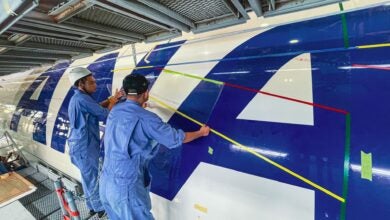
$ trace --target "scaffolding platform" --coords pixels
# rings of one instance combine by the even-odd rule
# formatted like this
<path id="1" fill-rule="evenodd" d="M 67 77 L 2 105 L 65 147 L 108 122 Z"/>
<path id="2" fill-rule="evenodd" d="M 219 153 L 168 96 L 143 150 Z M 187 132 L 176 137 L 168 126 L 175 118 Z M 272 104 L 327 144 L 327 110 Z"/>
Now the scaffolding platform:
<path id="1" fill-rule="evenodd" d="M 0 208 L 9 204 L 15 201 L 36 191 L 37 187 L 36 187 L 26 179 L 17 173 L 15 172 L 9 172 L 11 173 L 7 173 L 0 176 Z"/>

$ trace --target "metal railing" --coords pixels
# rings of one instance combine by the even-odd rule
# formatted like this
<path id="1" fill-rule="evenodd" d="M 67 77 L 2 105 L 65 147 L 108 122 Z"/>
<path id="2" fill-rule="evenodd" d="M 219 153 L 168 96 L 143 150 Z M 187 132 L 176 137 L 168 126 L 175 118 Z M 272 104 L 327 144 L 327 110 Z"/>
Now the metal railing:
<path id="1" fill-rule="evenodd" d="M 10 158 L 7 159 L 10 161 L 6 161 L 11 163 L 14 161 L 19 160 L 20 165 L 23 165 L 27 167 L 29 164 L 28 160 L 26 158 L 23 153 L 19 148 L 19 147 L 12 137 L 8 131 L 5 131 L 1 137 L 0 135 L 0 150 L 6 150 L 7 154 L 10 155 L 10 153 L 12 154 Z"/>

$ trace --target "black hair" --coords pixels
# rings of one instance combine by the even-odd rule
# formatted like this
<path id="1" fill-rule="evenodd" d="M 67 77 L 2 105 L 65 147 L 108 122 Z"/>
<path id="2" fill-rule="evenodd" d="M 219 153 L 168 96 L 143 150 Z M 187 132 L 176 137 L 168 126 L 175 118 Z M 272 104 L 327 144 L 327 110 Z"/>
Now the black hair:
<path id="1" fill-rule="evenodd" d="M 147 91 L 148 89 L 149 83 L 147 79 L 142 75 L 138 74 L 130 74 L 125 77 L 123 81 L 123 88 L 125 92 L 127 95 L 131 94 L 135 94 L 139 95 Z"/>

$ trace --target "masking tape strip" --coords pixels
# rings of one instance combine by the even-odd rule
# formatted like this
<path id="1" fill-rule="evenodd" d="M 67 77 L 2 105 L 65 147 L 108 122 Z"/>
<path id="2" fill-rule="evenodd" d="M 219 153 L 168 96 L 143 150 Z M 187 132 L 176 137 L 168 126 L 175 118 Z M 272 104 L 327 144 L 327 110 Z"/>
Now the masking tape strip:
<path id="1" fill-rule="evenodd" d="M 390 67 L 381 66 L 375 65 L 368 65 L 356 64 L 352 64 L 352 67 L 366 68 L 371 69 L 386 70 L 390 70 Z"/>
<path id="2" fill-rule="evenodd" d="M 264 156 L 245 146 L 232 139 L 221 133 L 213 129 L 210 129 L 211 132 L 237 146 L 263 160 L 291 175 L 295 177 L 317 189 L 342 202 L 346 202 L 343 198 L 319 185 L 294 172 L 291 170 L 275 162 Z M 205 125 L 204 124 L 179 111 L 170 106 L 163 102 L 151 96 L 150 98 L 162 106 L 170 110 L 175 112 L 185 118 L 201 126 Z"/>
<path id="3" fill-rule="evenodd" d="M 349 48 L 349 43 L 348 32 L 346 16 L 343 12 L 341 15 L 342 25 L 343 36 L 344 42 L 344 46 L 346 49 Z M 344 11 L 343 5 L 341 1 L 339 4 L 340 11 Z"/>
<path id="4" fill-rule="evenodd" d="M 198 204 L 196 204 L 195 203 L 194 208 L 204 213 L 207 213 L 208 211 L 209 210 L 205 207 Z"/>
<path id="5" fill-rule="evenodd" d="M 363 151 L 361 151 L 361 177 L 362 179 L 366 179 L 372 181 L 372 153 L 366 153 Z"/>
<path id="6" fill-rule="evenodd" d="M 348 112 L 344 110 L 335 108 L 332 107 L 319 104 L 296 99 L 271 93 L 266 92 L 243 86 L 235 84 L 233 84 L 221 81 L 215 80 L 210 79 L 186 73 L 179 72 L 166 69 L 162 69 L 162 73 L 166 73 L 175 74 L 183 76 L 197 79 L 201 80 L 220 85 L 223 85 L 234 88 L 251 92 L 258 93 L 283 99 L 312 106 L 314 107 L 321 108 L 326 110 L 335 112 L 343 114 L 348 114 Z"/>
<path id="7" fill-rule="evenodd" d="M 362 49 L 376 48 L 385 47 L 390 47 L 390 43 L 385 43 L 381 44 L 377 44 L 365 45 L 357 46 L 357 48 Z"/>
<path id="8" fill-rule="evenodd" d="M 181 75 L 187 77 L 197 79 L 208 82 L 213 83 L 219 85 L 224 85 L 224 82 L 216 80 L 208 79 L 209 78 L 200 77 L 195 75 L 179 72 L 166 69 L 163 69 L 162 68 L 163 72 L 171 74 Z"/>
<path id="9" fill-rule="evenodd" d="M 349 179 L 350 159 L 350 153 L 351 133 L 351 117 L 349 113 L 348 113 L 345 118 L 345 137 L 344 158 L 343 179 L 343 192 L 342 196 L 346 202 L 342 203 L 341 204 L 340 220 L 345 220 L 346 218 L 346 204 L 348 193 Z"/>

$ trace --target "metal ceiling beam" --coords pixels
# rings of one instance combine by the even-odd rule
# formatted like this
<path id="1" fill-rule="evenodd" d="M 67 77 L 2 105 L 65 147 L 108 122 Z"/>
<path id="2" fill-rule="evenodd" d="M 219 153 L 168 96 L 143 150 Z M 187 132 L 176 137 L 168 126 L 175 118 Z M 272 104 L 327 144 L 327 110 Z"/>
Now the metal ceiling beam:
<path id="1" fill-rule="evenodd" d="M 113 42 L 113 40 L 115 40 L 114 43 L 126 44 L 129 43 L 134 43 L 134 41 L 130 41 L 117 39 L 113 39 L 112 37 L 101 36 L 93 35 L 92 36 L 88 36 L 88 39 L 90 39 L 90 37 L 95 38 L 93 39 L 98 39 L 106 41 Z"/>
<path id="2" fill-rule="evenodd" d="M 22 25 L 30 27 L 33 27 L 48 30 L 60 32 L 67 33 L 76 34 L 74 35 L 82 36 L 82 34 L 78 32 L 75 32 L 71 31 L 58 27 L 53 26 L 49 26 L 45 24 L 41 24 L 28 21 L 25 21 L 21 20 L 14 26 Z"/>
<path id="3" fill-rule="evenodd" d="M 255 13 L 257 17 L 261 17 L 263 14 L 263 13 L 261 5 L 261 0 L 248 0 L 249 3 L 252 9 Z"/>
<path id="4" fill-rule="evenodd" d="M 92 54 L 87 53 L 83 53 L 76 56 L 73 56 L 72 59 L 73 60 L 81 59 L 87 57 L 94 55 L 91 53 Z"/>
<path id="5" fill-rule="evenodd" d="M 25 69 L 30 67 L 25 67 L 21 66 L 23 67 L 12 66 L 6 67 L 8 66 L 0 66 L 0 70 L 8 70 L 21 69 Z"/>
<path id="6" fill-rule="evenodd" d="M 145 41 L 145 43 L 157 42 L 160 41 L 167 40 L 181 36 L 182 34 L 182 33 L 178 31 L 176 32 L 166 32 L 155 34 L 152 35 L 148 37 Z"/>
<path id="7" fill-rule="evenodd" d="M 40 63 L 34 63 L 28 62 L 18 61 L 14 62 L 16 61 L 0 61 L 0 65 L 8 65 L 6 64 L 15 65 L 40 65 Z"/>
<path id="8" fill-rule="evenodd" d="M 3 64 L 5 63 L 0 63 L 0 68 L 4 68 L 2 67 L 9 68 L 25 68 L 34 67 L 41 66 L 41 64 L 19 64 L 11 63 Z"/>
<path id="9" fill-rule="evenodd" d="M 3 72 L 15 72 L 22 71 L 30 69 L 31 68 L 6 68 L 0 67 L 0 71 Z"/>
<path id="10" fill-rule="evenodd" d="M 117 5 L 126 9 L 154 20 L 155 21 L 159 22 L 174 28 L 182 31 L 189 32 L 190 28 L 186 25 L 160 12 L 137 2 L 132 1 L 118 0 L 108 0 L 109 2 Z"/>
<path id="11" fill-rule="evenodd" d="M 6 47 L 0 47 L 0 54 L 4 53 L 10 49 Z"/>
<path id="12" fill-rule="evenodd" d="M 76 4 L 83 3 L 83 2 L 86 3 L 90 2 L 87 0 L 65 0 L 52 8 L 48 13 L 48 15 L 53 16 L 55 16 L 64 12 L 65 12 L 70 9 L 75 8 L 74 10 L 82 6 Z"/>
<path id="13" fill-rule="evenodd" d="M 46 62 L 46 63 L 50 63 L 55 61 L 48 62 L 43 60 L 38 60 L 36 59 L 34 60 L 35 62 L 30 61 L 26 59 L 22 60 L 16 60 L 9 58 L 0 58 L 0 65 L 8 64 L 13 65 L 39 65 Z M 37 62 L 38 61 L 40 62 Z"/>
<path id="14" fill-rule="evenodd" d="M 14 70 L 16 69 L 1 69 L 0 67 L 0 73 L 11 73 L 17 71 L 18 71 L 18 69 Z"/>
<path id="15" fill-rule="evenodd" d="M 11 69 L 12 70 L 6 69 L 2 70 L 4 69 L 0 69 L 0 74 L 9 74 L 17 72 L 19 72 L 19 70 Z"/>
<path id="16" fill-rule="evenodd" d="M 12 34 L 9 38 L 8 36 L 8 40 L 13 42 L 15 45 L 19 45 L 22 44 L 27 41 L 31 39 L 31 36 L 27 34 L 23 34 L 17 33 L 16 34 Z"/>
<path id="17" fill-rule="evenodd" d="M 231 16 L 226 18 L 208 22 L 206 23 L 199 23 L 196 29 L 193 29 L 192 32 L 196 34 L 205 32 L 222 28 L 227 27 L 234 25 L 242 24 L 246 22 L 246 19 L 242 18 L 237 19 L 237 17 L 235 16 Z"/>
<path id="18" fill-rule="evenodd" d="M 48 15 L 52 16 L 54 20 L 58 23 L 60 23 L 76 15 L 81 12 L 82 12 L 94 5 L 91 1 L 87 0 L 69 0 L 69 1 L 65 3 L 61 3 L 55 7 L 50 11 Z"/>
<path id="19" fill-rule="evenodd" d="M 14 64 L 51 64 L 55 62 L 53 61 L 48 61 L 40 59 L 24 59 L 6 58 L 0 58 L 0 64 L 5 64 L 9 63 Z"/>
<path id="20" fill-rule="evenodd" d="M 269 11 L 264 13 L 264 17 L 268 17 L 295 12 L 317 7 L 320 7 L 325 5 L 337 3 L 345 1 L 346 0 L 306 0 L 302 1 L 294 0 L 296 1 L 291 1 L 287 3 L 282 6 L 277 8 L 276 7 L 274 11 Z M 273 2 L 276 0 L 267 0 Z"/>
<path id="21" fill-rule="evenodd" d="M 4 20 L 0 22 L 0 35 L 4 32 L 15 23 L 19 20 L 26 14 L 38 6 L 38 4 L 39 0 L 26 0 L 20 5 L 19 5 L 15 11 L 8 11 L 8 17 Z M 6 1 L 3 0 L 2 3 L 3 3 L 2 6 L 4 5 L 4 11 L 6 10 L 5 7 L 6 4 L 9 4 L 8 0 Z"/>
<path id="22" fill-rule="evenodd" d="M 95 53 L 99 54 L 104 53 L 106 53 L 114 51 L 119 49 L 122 47 L 109 47 L 101 49 L 95 51 Z"/>
<path id="23" fill-rule="evenodd" d="M 80 42 L 93 43 L 103 45 L 116 46 L 120 46 L 123 44 L 118 44 L 117 42 L 97 40 L 89 39 L 90 35 L 86 36 L 74 31 L 61 29 L 62 28 L 57 28 L 46 25 L 38 24 L 30 22 L 20 21 L 19 21 L 17 25 L 15 25 L 9 29 L 10 31 L 26 33 L 34 35 L 37 35 L 45 37 L 55 37 L 55 39 L 67 39 L 76 40 Z"/>
<path id="24" fill-rule="evenodd" d="M 82 43 L 87 44 L 91 46 L 100 47 L 105 47 L 109 45 L 105 44 L 101 44 L 93 43 L 86 41 L 79 40 L 67 39 L 60 39 L 60 40 L 69 42 L 74 43 Z M 21 28 L 20 29 L 18 25 L 17 27 L 12 27 L 10 30 L 14 31 L 12 32 L 21 33 L 34 32 L 36 33 L 35 31 L 31 31 Z M 60 35 L 57 35 L 57 37 L 48 36 L 44 36 L 43 34 L 39 35 L 34 35 L 32 36 L 41 37 L 56 39 L 59 39 Z M 30 34 L 32 33 L 28 33 Z"/>
<path id="25" fill-rule="evenodd" d="M 29 58 L 36 59 L 48 60 L 67 59 L 71 59 L 71 57 L 70 55 L 58 54 L 40 53 L 29 52 L 11 51 L 7 51 L 6 53 L 0 54 L 0 57 L 7 58 L 7 59 L 14 58 L 26 58 L 31 59 Z"/>
<path id="26" fill-rule="evenodd" d="M 276 8 L 275 0 L 267 0 L 269 5 L 269 9 L 270 11 L 274 11 Z"/>
<path id="27" fill-rule="evenodd" d="M 244 18 L 248 20 L 249 18 L 250 20 L 250 18 L 242 4 L 241 4 L 239 0 L 231 0 L 232 3 L 242 16 Z"/>
<path id="28" fill-rule="evenodd" d="M 52 26 L 52 27 L 57 28 L 68 29 L 73 31 L 77 31 L 80 35 L 89 34 L 99 35 L 111 38 L 115 38 L 123 40 L 132 42 L 136 42 L 140 40 L 137 39 L 132 37 L 120 35 L 116 35 L 109 32 L 107 32 L 103 30 L 97 30 L 86 27 L 81 27 L 71 24 L 63 24 L 65 23 L 58 24 L 53 22 L 51 18 L 46 15 L 42 13 L 37 12 L 33 11 L 35 12 L 30 13 L 23 18 L 22 21 L 30 22 L 35 23 Z"/>
<path id="29" fill-rule="evenodd" d="M 42 37 L 60 40 L 73 43 L 82 43 L 87 44 L 91 46 L 99 47 L 116 46 L 121 46 L 121 44 L 109 44 L 109 42 L 97 43 L 90 42 L 90 40 L 80 40 L 80 37 L 75 37 L 58 34 L 52 34 L 48 35 L 48 33 L 36 31 L 34 30 L 30 30 L 27 28 L 21 28 L 21 26 L 15 26 L 17 27 L 12 27 L 10 30 L 16 33 L 27 33 L 32 36 L 38 37 Z M 62 38 L 65 37 L 67 38 Z"/>
<path id="30" fill-rule="evenodd" d="M 225 5 L 232 13 L 234 15 L 238 17 L 239 16 L 239 12 L 238 11 L 235 7 L 230 0 L 224 0 L 222 1 Z"/>
<path id="31" fill-rule="evenodd" d="M 173 29 L 167 26 L 151 20 L 143 18 L 143 17 L 130 13 L 119 8 L 113 6 L 104 2 L 93 0 L 94 4 L 97 5 L 98 5 L 111 13 L 117 13 L 123 16 L 133 18 L 138 20 L 152 25 L 160 28 L 166 30 L 171 31 L 169 30 Z"/>
<path id="32" fill-rule="evenodd" d="M 116 35 L 109 32 L 104 31 L 100 30 L 97 30 L 85 27 L 81 27 L 71 24 L 67 24 L 61 23 L 63 24 L 57 24 L 45 21 L 35 20 L 27 20 L 30 22 L 47 25 L 54 27 L 59 27 L 65 30 L 69 30 L 77 32 L 81 35 L 88 34 L 94 36 L 100 36 L 118 39 L 133 42 L 137 42 L 140 40 L 135 38 L 121 35 Z"/>
<path id="33" fill-rule="evenodd" d="M 89 49 L 75 47 L 63 46 L 51 45 L 36 43 L 28 42 L 21 45 L 16 46 L 11 42 L 3 40 L 0 40 L 0 47 L 6 47 L 13 50 L 24 51 L 29 51 L 46 52 L 50 53 L 69 54 L 90 53 L 94 52 L 93 51 Z"/>
<path id="34" fill-rule="evenodd" d="M 191 27 L 191 28 L 195 28 L 196 27 L 194 22 L 188 18 L 176 12 L 161 4 L 156 1 L 152 0 L 138 0 L 138 2 L 140 2 L 172 18 L 178 21 Z"/>
<path id="35" fill-rule="evenodd" d="M 19 67 L 14 67 L 10 66 L 12 67 L 0 66 L 1 71 L 2 70 L 6 70 L 19 69 L 24 69 Z"/>
<path id="36" fill-rule="evenodd" d="M 92 22 L 87 21 L 82 19 L 74 18 L 72 18 L 66 23 L 70 22 L 72 22 L 68 24 L 71 24 L 83 27 L 87 27 L 92 28 L 98 30 L 104 30 L 109 32 L 112 33 L 125 36 L 128 36 L 142 40 L 146 38 L 144 35 L 133 32 L 126 31 L 108 26 L 107 25 L 103 25 Z"/>
<path id="37" fill-rule="evenodd" d="M 8 62 L 19 63 L 17 62 L 24 63 L 43 63 L 45 62 L 50 63 L 55 61 L 46 61 L 41 59 L 25 58 L 18 57 L 14 58 L 8 58 L 0 57 L 0 62 Z"/>

